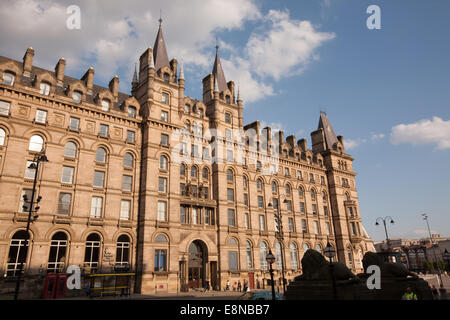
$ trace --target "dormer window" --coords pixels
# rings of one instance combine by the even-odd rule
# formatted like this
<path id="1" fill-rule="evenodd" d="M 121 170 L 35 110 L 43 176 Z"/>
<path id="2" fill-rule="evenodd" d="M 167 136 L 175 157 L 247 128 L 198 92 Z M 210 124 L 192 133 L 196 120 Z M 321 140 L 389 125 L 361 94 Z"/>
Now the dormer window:
<path id="1" fill-rule="evenodd" d="M 104 111 L 108 111 L 110 106 L 110 101 L 107 99 L 102 99 L 101 104 L 101 109 Z"/>
<path id="2" fill-rule="evenodd" d="M 15 85 L 14 84 L 15 78 L 15 74 L 14 74 L 10 72 L 4 72 L 3 75 L 3 84 L 11 86 Z"/>
<path id="3" fill-rule="evenodd" d="M 201 118 L 203 118 L 203 109 L 199 108 L 198 111 L 198 116 Z"/>
<path id="4" fill-rule="evenodd" d="M 82 96 L 81 92 L 77 91 L 73 91 L 72 96 L 72 101 L 75 103 L 80 103 L 82 98 Z"/>
<path id="5" fill-rule="evenodd" d="M 128 107 L 128 116 L 131 118 L 136 118 L 136 108 L 134 107 Z"/>
<path id="6" fill-rule="evenodd" d="M 190 113 L 190 107 L 187 103 L 185 106 L 185 113 L 188 114 Z"/>
<path id="7" fill-rule="evenodd" d="M 50 91 L 50 87 L 51 87 L 49 83 L 45 82 L 41 82 L 40 85 L 40 94 L 45 95 L 49 95 Z"/>
<path id="8" fill-rule="evenodd" d="M 230 96 L 227 95 L 225 98 L 227 104 L 230 104 Z"/>
<path id="9" fill-rule="evenodd" d="M 164 73 L 163 77 L 164 81 L 164 82 L 168 83 L 169 81 L 169 74 L 168 73 Z"/>

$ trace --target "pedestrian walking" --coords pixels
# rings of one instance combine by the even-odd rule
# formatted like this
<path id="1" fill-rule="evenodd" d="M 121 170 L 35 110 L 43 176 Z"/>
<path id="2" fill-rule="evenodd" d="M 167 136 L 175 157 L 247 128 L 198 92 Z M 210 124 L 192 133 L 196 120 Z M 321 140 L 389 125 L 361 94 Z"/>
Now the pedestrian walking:
<path id="1" fill-rule="evenodd" d="M 248 284 L 246 279 L 244 279 L 243 288 L 243 292 L 247 292 Z"/>
<path id="2" fill-rule="evenodd" d="M 432 285 L 431 287 L 433 298 L 433 300 L 440 300 L 440 297 L 439 292 L 435 285 Z"/>
<path id="3" fill-rule="evenodd" d="M 230 284 L 229 280 L 227 280 L 226 287 L 226 289 L 224 290 L 229 291 L 230 289 Z"/>
<path id="4" fill-rule="evenodd" d="M 242 288 L 241 285 L 241 281 L 239 280 L 238 282 L 237 289 L 240 293 Z"/>

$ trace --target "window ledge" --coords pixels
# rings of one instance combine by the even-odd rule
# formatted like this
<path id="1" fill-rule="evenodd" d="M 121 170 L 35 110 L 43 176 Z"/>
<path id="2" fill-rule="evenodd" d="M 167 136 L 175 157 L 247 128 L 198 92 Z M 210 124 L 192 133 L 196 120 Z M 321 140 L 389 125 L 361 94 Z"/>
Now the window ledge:
<path id="1" fill-rule="evenodd" d="M 104 222 L 102 218 L 99 218 L 89 217 L 88 221 L 88 225 L 101 226 L 105 225 L 104 224 Z"/>
<path id="2" fill-rule="evenodd" d="M 161 221 L 157 220 L 156 223 L 156 227 L 161 228 L 169 228 L 169 222 L 167 221 Z"/>
<path id="3" fill-rule="evenodd" d="M 130 220 L 120 219 L 118 221 L 118 225 L 119 227 L 132 228 L 133 224 L 134 223 Z"/>
<path id="4" fill-rule="evenodd" d="M 228 232 L 238 233 L 236 232 L 238 232 L 238 227 L 234 226 L 228 226 Z"/>
<path id="5" fill-rule="evenodd" d="M 71 224 L 71 217 L 67 215 L 68 216 L 59 215 L 55 215 L 52 222 L 55 224 L 57 223 L 60 224 Z"/>

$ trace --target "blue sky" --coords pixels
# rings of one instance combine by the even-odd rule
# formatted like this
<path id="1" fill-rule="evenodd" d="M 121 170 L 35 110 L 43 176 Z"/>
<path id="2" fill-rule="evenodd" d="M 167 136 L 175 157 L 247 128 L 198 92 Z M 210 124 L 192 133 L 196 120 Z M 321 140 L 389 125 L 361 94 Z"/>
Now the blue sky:
<path id="1" fill-rule="evenodd" d="M 128 93 L 134 65 L 141 53 L 154 43 L 161 8 L 163 15 L 163 29 L 169 56 L 184 62 L 187 94 L 194 98 L 201 98 L 201 79 L 212 70 L 215 40 L 218 36 L 222 61 L 227 80 L 233 80 L 240 86 L 243 99 L 245 124 L 257 119 L 285 131 L 285 135 L 295 134 L 297 139 L 306 137 L 310 143 L 310 132 L 317 129 L 320 109 L 326 111 L 337 134 L 343 135 L 348 151 L 355 159 L 360 209 L 366 229 L 374 240 L 384 240 L 384 230 L 374 225 L 377 217 L 392 216 L 396 222 L 388 230 L 391 237 L 427 237 L 425 222 L 419 217 L 422 212 L 429 213 L 432 230 L 444 236 L 450 236 L 450 169 L 450 85 L 448 76 L 450 72 L 450 2 L 445 0 L 426 1 L 410 0 L 385 1 L 345 0 L 261 1 L 244 0 L 216 1 L 163 1 L 107 1 L 68 1 L 6 0 L 0 13 L 0 55 L 20 60 L 29 45 L 36 50 L 34 64 L 51 70 L 62 55 L 67 59 L 66 74 L 80 78 L 91 64 L 95 69 L 95 83 L 106 86 L 115 73 L 120 76 L 120 90 Z M 71 4 L 79 5 L 81 12 L 81 30 L 68 30 L 65 23 L 68 16 L 66 9 Z M 366 25 L 368 6 L 374 4 L 381 8 L 381 30 L 369 30 Z M 23 22 L 19 28 L 14 22 L 19 20 Z"/>

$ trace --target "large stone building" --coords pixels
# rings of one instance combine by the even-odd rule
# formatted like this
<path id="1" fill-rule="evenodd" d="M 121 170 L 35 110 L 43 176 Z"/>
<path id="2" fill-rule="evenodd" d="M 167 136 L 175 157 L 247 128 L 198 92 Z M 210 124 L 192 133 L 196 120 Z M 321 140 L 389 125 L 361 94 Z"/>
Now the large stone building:
<path id="1" fill-rule="evenodd" d="M 297 140 L 292 134 L 285 139 L 283 132 L 260 127 L 259 121 L 244 126 L 242 101 L 233 81 L 226 82 L 217 49 L 212 72 L 203 79 L 203 97 L 199 100 L 186 96 L 183 68 L 173 59 L 169 61 L 160 24 L 155 44 L 141 55 L 138 69 L 133 77 L 131 95 L 118 91 L 119 78 L 114 75 L 107 88 L 94 85 L 94 68 L 89 68 L 80 80 L 64 74 L 66 62 L 62 57 L 52 71 L 33 66 L 34 49 L 28 48 L 21 62 L 0 56 L 0 268 L 5 280 L 17 276 L 21 262 L 25 262 L 25 275 L 64 271 L 70 265 L 79 265 L 84 272 L 109 272 L 117 265 L 128 265 L 136 274 L 136 291 L 144 293 L 163 291 L 175 292 L 187 287 L 202 287 L 207 280 L 213 288 L 224 288 L 226 282 L 249 281 L 251 288 L 262 287 L 269 276 L 265 254 L 271 249 L 276 257 L 275 278 L 280 279 L 281 269 L 285 270 L 285 278 L 290 280 L 301 273 L 301 257 L 308 248 L 322 251 L 329 241 L 336 250 L 338 259 L 357 272 L 361 271 L 361 258 L 365 252 L 374 250 L 370 239 L 362 226 L 351 155 L 346 154 L 342 136 L 336 136 L 326 114 L 321 112 L 318 129 L 312 133 L 312 149 L 308 148 L 306 139 Z M 24 241 L 29 205 L 24 199 L 31 200 L 35 171 L 31 165 L 36 154 L 43 150 L 48 160 L 39 164 L 35 198 L 40 197 L 38 216 L 31 222 L 29 251 L 25 257 Z M 281 215 L 280 224 L 275 215 Z"/>

